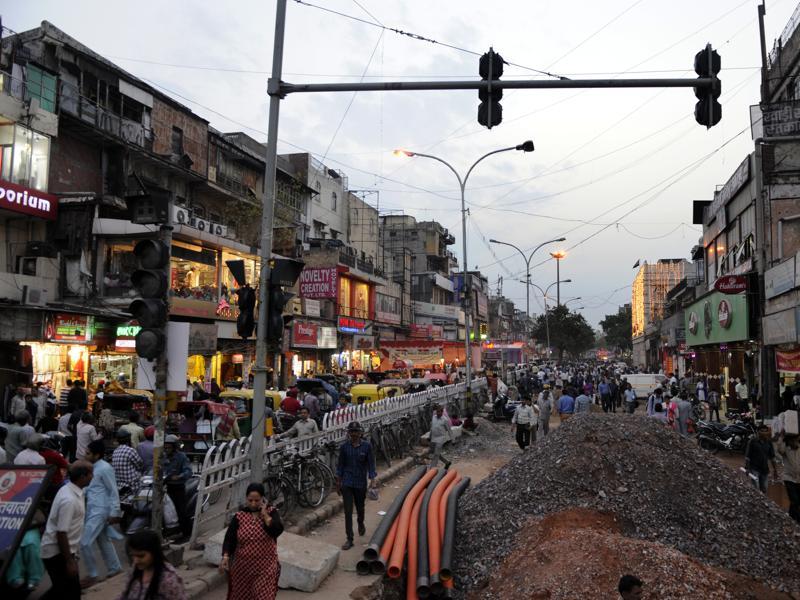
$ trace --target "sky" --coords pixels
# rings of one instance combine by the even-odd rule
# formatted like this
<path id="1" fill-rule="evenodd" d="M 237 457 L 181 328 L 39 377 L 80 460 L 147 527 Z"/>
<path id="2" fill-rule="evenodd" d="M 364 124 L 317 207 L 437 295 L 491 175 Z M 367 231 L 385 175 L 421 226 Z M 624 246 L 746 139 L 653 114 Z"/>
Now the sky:
<path id="1" fill-rule="evenodd" d="M 471 174 L 466 188 L 468 265 L 485 273 L 491 287 L 525 308 L 524 259 L 515 249 L 489 243 L 490 238 L 514 244 L 527 253 L 546 240 L 567 237 L 566 242 L 545 246 L 532 258 L 532 280 L 543 289 L 556 281 L 556 265 L 547 252 L 563 248 L 561 298 L 580 311 L 593 326 L 629 300 L 635 261 L 688 257 L 703 231 L 692 223 L 692 200 L 709 200 L 752 149 L 749 106 L 758 103 L 760 52 L 756 0 L 556 0 L 479 2 L 472 0 L 289 0 L 282 80 L 292 83 L 477 79 L 479 55 L 493 47 L 507 62 L 502 79 L 548 79 L 542 72 L 572 78 L 694 78 L 693 56 L 710 42 L 722 58 L 722 121 L 710 131 L 694 122 L 695 98 L 691 88 L 548 90 L 506 90 L 503 99 L 503 123 L 489 131 L 477 123 L 478 96 L 475 90 L 293 94 L 281 102 L 279 153 L 310 151 L 327 165 L 348 175 L 350 189 L 371 190 L 366 199 L 382 212 L 439 221 L 455 235 L 454 253 L 463 260 L 458 180 L 443 165 L 425 158 L 397 158 L 391 151 L 398 147 L 439 156 L 463 174 L 484 153 L 532 139 L 535 153 L 509 152 L 486 158 Z M 275 12 L 274 1 L 209 2 L 189 0 L 121 2 L 32 0 L 11 2 L 2 9 L 2 24 L 16 32 L 31 29 L 45 19 L 123 68 L 187 105 L 221 131 L 243 131 L 264 142 L 267 128 L 267 79 L 271 70 Z M 768 52 L 800 5 L 794 0 L 767 0 L 765 26 Z M 541 292 L 531 288 L 531 313 L 542 312 Z"/>

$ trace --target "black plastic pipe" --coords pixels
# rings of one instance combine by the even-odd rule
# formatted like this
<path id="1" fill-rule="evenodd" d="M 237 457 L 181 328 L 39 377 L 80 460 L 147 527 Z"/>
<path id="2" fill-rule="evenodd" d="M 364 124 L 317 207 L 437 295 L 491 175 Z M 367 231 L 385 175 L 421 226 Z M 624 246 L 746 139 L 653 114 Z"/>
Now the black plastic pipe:
<path id="1" fill-rule="evenodd" d="M 452 567 L 452 563 L 457 517 L 458 499 L 465 489 L 469 486 L 470 478 L 464 478 L 451 492 L 448 498 L 446 511 L 444 535 L 440 565 L 438 576 L 441 581 L 448 581 L 453 578 Z"/>
<path id="2" fill-rule="evenodd" d="M 379 559 L 380 550 L 391 527 L 394 521 L 397 517 L 401 509 L 406 497 L 415 484 L 422 478 L 426 471 L 426 467 L 421 466 L 413 473 L 404 487 L 395 498 L 380 522 L 363 554 L 364 560 L 371 563 Z"/>
<path id="3" fill-rule="evenodd" d="M 417 573 L 417 594 L 419 598 L 428 598 L 430 594 L 429 581 L 429 561 L 427 516 L 431 496 L 440 481 L 446 474 L 446 470 L 440 470 L 430 483 L 425 493 L 420 509 L 418 524 Z"/>

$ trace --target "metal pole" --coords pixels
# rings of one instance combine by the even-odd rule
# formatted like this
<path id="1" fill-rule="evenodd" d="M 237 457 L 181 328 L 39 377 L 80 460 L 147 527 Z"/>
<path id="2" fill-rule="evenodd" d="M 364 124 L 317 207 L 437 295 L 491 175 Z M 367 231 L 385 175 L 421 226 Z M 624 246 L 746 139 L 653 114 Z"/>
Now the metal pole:
<path id="1" fill-rule="evenodd" d="M 155 428 L 153 454 L 153 480 L 151 518 L 151 528 L 155 531 L 161 531 L 163 514 L 164 483 L 161 471 L 161 457 L 163 452 L 165 433 L 165 423 L 164 414 L 166 410 L 167 381 L 168 365 L 167 350 L 165 350 L 157 360 L 155 376 L 156 377 L 153 407 L 153 423 Z M 171 256 L 173 198 L 172 194 L 168 206 L 168 224 L 161 226 L 159 235 L 159 239 L 168 247 Z M 168 260 L 165 268 L 169 282 L 171 260 Z M 167 301 L 167 323 L 165 327 L 168 327 L 169 304 Z"/>
<path id="2" fill-rule="evenodd" d="M 470 385 L 471 377 L 470 336 L 471 299 L 471 284 L 468 269 L 466 229 L 465 181 L 461 181 L 459 176 L 461 195 L 462 235 L 462 245 L 464 265 L 464 294 L 465 299 L 464 303 L 465 313 L 465 367 L 466 389 L 467 400 L 469 400 L 471 389 Z"/>
<path id="3" fill-rule="evenodd" d="M 560 306 L 560 259 L 556 259 L 557 263 L 557 278 L 556 282 L 557 292 L 557 307 Z"/>
<path id="4" fill-rule="evenodd" d="M 254 367 L 254 384 L 251 440 L 250 451 L 252 481 L 259 482 L 263 481 L 263 460 L 265 405 L 265 393 L 267 370 L 266 362 L 268 346 L 267 340 L 268 298 L 268 290 L 271 271 L 270 265 L 273 231 L 274 207 L 276 184 L 277 143 L 279 122 L 280 92 L 286 10 L 286 0 L 277 0 L 272 72 L 268 85 L 268 93 L 270 97 L 269 108 L 268 133 L 266 147 L 264 189 L 261 227 L 259 297 L 258 322 L 256 337 L 256 363 Z"/>
<path id="5" fill-rule="evenodd" d="M 549 314 L 549 311 L 547 303 L 547 296 L 543 295 L 544 304 L 545 310 L 546 334 L 547 340 L 547 359 L 549 360 L 551 355 L 550 344 Z"/>

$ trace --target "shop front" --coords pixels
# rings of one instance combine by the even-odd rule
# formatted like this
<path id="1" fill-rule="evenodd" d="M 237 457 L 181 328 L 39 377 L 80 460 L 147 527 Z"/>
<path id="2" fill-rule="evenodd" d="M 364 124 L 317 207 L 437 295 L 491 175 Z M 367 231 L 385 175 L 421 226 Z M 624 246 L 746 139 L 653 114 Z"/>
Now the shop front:
<path id="1" fill-rule="evenodd" d="M 287 356 L 292 374 L 297 377 L 319 373 L 329 370 L 333 363 L 337 346 L 337 329 L 319 322 L 307 320 L 294 320 L 292 324 L 289 345 Z"/>
<path id="2" fill-rule="evenodd" d="M 104 351 L 94 350 L 89 355 L 89 367 L 90 375 L 88 383 L 92 386 L 96 386 L 101 381 L 117 381 L 125 387 L 135 387 L 136 382 L 137 364 L 138 359 L 135 353 L 135 336 L 142 329 L 136 322 L 129 322 L 115 327 L 114 346 L 108 345 Z"/>
<path id="3" fill-rule="evenodd" d="M 695 375 L 706 377 L 710 389 L 717 391 L 728 398 L 733 397 L 736 380 L 745 378 L 750 390 L 754 390 L 758 346 L 750 339 L 750 321 L 748 297 L 745 293 L 729 294 L 713 291 L 685 308 L 685 331 L 687 352 L 687 369 L 691 368 Z"/>

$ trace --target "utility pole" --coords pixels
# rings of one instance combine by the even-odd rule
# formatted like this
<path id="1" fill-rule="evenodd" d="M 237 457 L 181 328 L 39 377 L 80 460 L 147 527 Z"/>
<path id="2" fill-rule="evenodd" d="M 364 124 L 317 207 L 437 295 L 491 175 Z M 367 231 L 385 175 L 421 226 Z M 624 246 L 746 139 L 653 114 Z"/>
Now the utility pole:
<path id="1" fill-rule="evenodd" d="M 286 0 L 277 0 L 272 72 L 268 85 L 269 102 L 268 133 L 266 148 L 264 188 L 261 225 L 260 256 L 261 263 L 259 285 L 258 322 L 256 332 L 256 362 L 254 368 L 254 387 L 251 442 L 250 446 L 251 474 L 252 481 L 259 483 L 263 481 L 263 451 L 264 445 L 265 393 L 267 374 L 266 362 L 268 346 L 267 333 L 270 269 L 276 187 L 277 144 L 281 94 L 280 89 L 285 32 Z"/>

